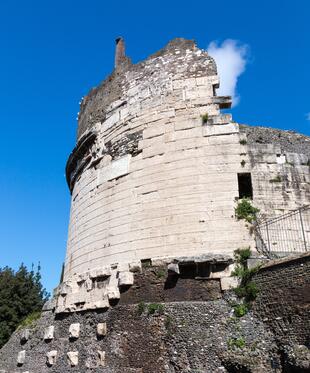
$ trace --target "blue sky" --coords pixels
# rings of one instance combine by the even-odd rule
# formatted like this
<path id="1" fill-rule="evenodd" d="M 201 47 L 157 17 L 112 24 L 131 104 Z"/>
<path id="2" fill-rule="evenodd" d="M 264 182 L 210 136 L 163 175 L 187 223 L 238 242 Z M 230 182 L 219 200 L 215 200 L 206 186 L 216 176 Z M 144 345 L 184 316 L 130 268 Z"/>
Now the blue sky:
<path id="1" fill-rule="evenodd" d="M 243 50 L 244 72 L 238 77 L 237 86 L 238 104 L 232 110 L 234 120 L 239 122 L 294 130 L 310 135 L 310 121 L 306 119 L 310 109 L 309 95 L 310 79 L 309 73 L 310 39 L 307 23 L 310 11 L 310 4 L 307 0 L 257 1 L 163 1 L 150 2 L 142 1 L 63 0 L 45 1 L 30 0 L 26 1 L 2 0 L 0 15 L 0 40 L 1 44 L 0 73 L 0 118 L 2 143 L 0 149 L 0 196 L 1 200 L 0 225 L 0 267 L 8 265 L 16 269 L 22 261 L 29 266 L 40 261 L 42 266 L 43 283 L 49 291 L 58 283 L 62 264 L 65 255 L 70 199 L 64 176 L 64 169 L 67 157 L 74 145 L 77 125 L 76 119 L 79 99 L 92 87 L 98 84 L 113 68 L 114 40 L 119 34 L 125 37 L 128 55 L 136 62 L 161 48 L 173 37 L 183 37 L 197 40 L 199 47 L 207 49 L 212 41 L 217 48 L 222 48 L 224 40 L 232 39 L 237 53 Z"/>

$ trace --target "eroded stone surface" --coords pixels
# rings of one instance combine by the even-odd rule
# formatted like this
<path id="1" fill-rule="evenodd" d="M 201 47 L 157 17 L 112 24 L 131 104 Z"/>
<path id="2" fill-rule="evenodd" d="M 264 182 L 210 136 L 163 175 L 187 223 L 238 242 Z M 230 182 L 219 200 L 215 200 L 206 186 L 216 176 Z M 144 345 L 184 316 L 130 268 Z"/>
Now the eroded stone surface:
<path id="1" fill-rule="evenodd" d="M 132 272 L 127 271 L 125 272 L 120 272 L 119 275 L 119 286 L 128 286 L 133 285 L 134 281 L 134 276 Z"/>
<path id="2" fill-rule="evenodd" d="M 58 352 L 56 351 L 58 350 L 51 350 L 53 351 L 49 351 L 46 355 L 46 362 L 48 366 L 52 366 L 56 363 L 57 359 Z"/>
<path id="3" fill-rule="evenodd" d="M 78 351 L 71 351 L 67 353 L 67 356 L 69 365 L 73 367 L 78 365 L 79 359 L 79 355 Z"/>
<path id="4" fill-rule="evenodd" d="M 107 325 L 104 321 L 104 323 L 98 323 L 97 326 L 97 336 L 101 337 L 106 336 L 107 332 Z"/>
<path id="5" fill-rule="evenodd" d="M 80 323 L 73 323 L 75 324 L 71 324 L 69 328 L 69 338 L 72 339 L 78 339 L 80 335 Z"/>
<path id="6" fill-rule="evenodd" d="M 45 341 L 49 341 L 54 339 L 54 326 L 49 326 L 45 328 L 44 333 L 44 337 L 43 337 Z"/>
<path id="7" fill-rule="evenodd" d="M 22 334 L 21 339 L 21 343 L 23 344 L 27 342 L 30 336 L 30 331 L 27 327 L 25 330 L 24 328 Z"/>
<path id="8" fill-rule="evenodd" d="M 19 352 L 17 358 L 17 364 L 19 365 L 23 365 L 25 363 L 26 357 L 26 352 L 27 351 L 23 350 Z"/>
<path id="9" fill-rule="evenodd" d="M 97 351 L 98 353 L 98 366 L 105 366 L 105 351 L 99 351 L 101 350 Z"/>

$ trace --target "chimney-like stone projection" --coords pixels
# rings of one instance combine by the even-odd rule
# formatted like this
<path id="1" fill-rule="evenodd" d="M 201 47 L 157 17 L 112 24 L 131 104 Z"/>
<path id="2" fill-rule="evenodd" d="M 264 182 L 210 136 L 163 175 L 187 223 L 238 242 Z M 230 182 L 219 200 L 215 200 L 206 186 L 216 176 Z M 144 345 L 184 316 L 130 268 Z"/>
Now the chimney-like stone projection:
<path id="1" fill-rule="evenodd" d="M 115 68 L 116 68 L 121 65 L 125 58 L 125 43 L 123 38 L 121 37 L 117 37 L 119 38 L 116 38 L 115 59 Z"/>

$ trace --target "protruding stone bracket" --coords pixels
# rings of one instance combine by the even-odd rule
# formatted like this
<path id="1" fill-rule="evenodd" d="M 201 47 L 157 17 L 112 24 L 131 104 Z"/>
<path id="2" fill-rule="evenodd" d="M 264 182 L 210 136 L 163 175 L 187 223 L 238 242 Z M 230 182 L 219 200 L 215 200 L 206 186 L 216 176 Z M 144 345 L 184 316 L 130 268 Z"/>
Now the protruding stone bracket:
<path id="1" fill-rule="evenodd" d="M 69 328 L 69 339 L 71 340 L 75 340 L 79 338 L 80 334 L 80 323 L 73 323 L 75 324 L 71 324 Z"/>
<path id="2" fill-rule="evenodd" d="M 216 96 L 214 97 L 213 98 L 213 102 L 214 104 L 218 104 L 220 109 L 227 109 L 231 108 L 232 103 L 232 99 L 231 96 Z"/>
<path id="3" fill-rule="evenodd" d="M 52 366 L 56 363 L 57 359 L 57 354 L 59 353 L 55 350 L 53 350 L 49 352 L 46 355 L 46 362 L 47 366 L 51 367 Z"/>
<path id="4" fill-rule="evenodd" d="M 45 328 L 44 332 L 44 336 L 43 338 L 45 342 L 48 342 L 54 339 L 54 326 L 47 326 L 49 327 Z"/>
<path id="5" fill-rule="evenodd" d="M 27 328 L 23 330 L 22 333 L 20 341 L 21 344 L 25 344 L 29 339 L 30 335 L 30 329 L 27 329 Z"/>
<path id="6" fill-rule="evenodd" d="M 19 352 L 17 358 L 17 364 L 18 366 L 22 366 L 25 362 L 26 358 L 26 352 L 27 351 L 23 350 Z"/>
<path id="7" fill-rule="evenodd" d="M 105 336 L 106 336 L 107 332 L 107 326 L 106 322 L 102 322 L 104 323 L 98 323 L 97 326 L 97 338 L 99 338 L 99 339 Z"/>
<path id="8" fill-rule="evenodd" d="M 71 351 L 67 353 L 67 357 L 68 363 L 71 367 L 74 367 L 78 365 L 79 359 L 79 352 L 77 351 Z"/>

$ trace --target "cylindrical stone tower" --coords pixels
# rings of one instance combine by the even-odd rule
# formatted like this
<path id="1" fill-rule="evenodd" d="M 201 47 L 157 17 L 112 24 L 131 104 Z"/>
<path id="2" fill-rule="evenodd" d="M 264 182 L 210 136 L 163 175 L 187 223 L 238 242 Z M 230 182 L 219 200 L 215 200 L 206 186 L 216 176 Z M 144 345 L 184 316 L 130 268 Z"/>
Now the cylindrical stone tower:
<path id="1" fill-rule="evenodd" d="M 82 101 L 79 117 L 77 145 L 69 157 L 66 169 L 68 183 L 72 194 L 71 213 L 64 279 L 67 283 L 77 276 L 87 277 L 87 273 L 107 267 L 124 270 L 143 261 L 184 256 L 230 254 L 241 244 L 249 242 L 249 235 L 243 224 L 234 218 L 234 198 L 239 195 L 236 174 L 241 167 L 239 157 L 240 150 L 238 125 L 232 122 L 230 114 L 220 115 L 220 109 L 231 107 L 231 97 L 217 97 L 216 93 L 219 83 L 215 61 L 206 51 L 198 49 L 193 41 L 178 39 L 173 40 L 164 48 L 144 61 L 134 65 L 123 54 L 123 39 L 117 39 L 116 69 L 99 87 L 92 90 Z"/>
<path id="2" fill-rule="evenodd" d="M 132 269 L 144 263 L 167 262 L 186 258 L 195 262 L 215 261 L 228 263 L 235 249 L 254 245 L 254 240 L 244 222 L 235 218 L 236 201 L 244 196 L 253 198 L 263 210 L 288 208 L 309 200 L 309 188 L 292 198 L 292 205 L 287 201 L 291 199 L 269 182 L 273 174 L 293 172 L 292 190 L 295 194 L 296 172 L 300 172 L 300 181 L 308 168 L 289 169 L 283 164 L 286 156 L 280 148 L 273 145 L 261 147 L 256 142 L 250 147 L 246 146 L 245 133 L 239 133 L 239 125 L 231 120 L 231 114 L 221 114 L 219 110 L 231 107 L 231 97 L 218 97 L 216 93 L 219 83 L 215 61 L 204 50 L 198 49 L 193 41 L 182 39 L 174 39 L 164 48 L 144 61 L 133 65 L 125 55 L 124 41 L 119 37 L 116 42 L 115 70 L 109 77 L 82 100 L 79 117 L 77 144 L 68 160 L 66 168 L 67 181 L 72 195 L 69 232 L 63 284 L 59 291 L 57 312 L 71 311 L 107 307 L 112 299 L 119 299 L 119 285 L 131 285 L 133 280 Z"/>

